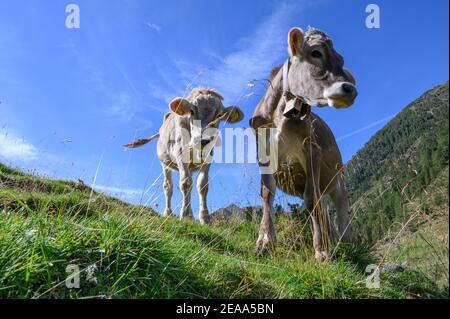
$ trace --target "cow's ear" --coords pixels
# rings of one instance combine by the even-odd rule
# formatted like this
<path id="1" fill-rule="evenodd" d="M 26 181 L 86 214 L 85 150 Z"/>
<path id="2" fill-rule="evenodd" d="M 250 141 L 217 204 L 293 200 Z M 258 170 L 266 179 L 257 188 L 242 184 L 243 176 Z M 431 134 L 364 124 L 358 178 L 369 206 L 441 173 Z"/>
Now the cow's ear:
<path id="1" fill-rule="evenodd" d="M 303 30 L 297 27 L 294 27 L 289 31 L 288 36 L 288 51 L 290 56 L 299 56 L 302 54 L 304 41 L 304 35 Z"/>
<path id="2" fill-rule="evenodd" d="M 344 68 L 343 70 L 349 81 L 350 82 L 354 85 L 356 85 L 356 80 L 353 75 L 348 69 Z"/>
<path id="3" fill-rule="evenodd" d="M 226 116 L 224 116 L 224 120 L 229 123 L 236 123 L 242 121 L 244 117 L 244 115 L 240 108 L 237 106 L 230 106 L 225 108 L 224 113 L 226 113 Z"/>
<path id="4" fill-rule="evenodd" d="M 189 101 L 180 97 L 177 97 L 169 103 L 169 107 L 171 110 L 171 111 L 180 116 L 183 116 L 189 113 L 191 109 L 191 105 Z"/>

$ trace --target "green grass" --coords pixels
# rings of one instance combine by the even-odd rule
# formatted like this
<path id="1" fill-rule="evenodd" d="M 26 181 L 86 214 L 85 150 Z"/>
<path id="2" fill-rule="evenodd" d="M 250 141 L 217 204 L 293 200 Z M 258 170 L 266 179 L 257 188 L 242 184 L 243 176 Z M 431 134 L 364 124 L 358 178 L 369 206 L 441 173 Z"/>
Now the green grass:
<path id="1" fill-rule="evenodd" d="M 413 274 L 415 278 L 410 278 L 408 284 L 411 286 L 407 289 L 412 293 L 416 290 L 415 283 L 417 277 L 421 279 L 422 283 L 416 294 L 420 297 L 429 297 L 438 293 L 443 297 L 448 298 L 448 282 L 449 278 L 448 257 L 448 243 L 443 242 L 440 238 L 442 234 L 448 233 L 448 229 L 442 229 L 448 224 L 448 220 L 442 221 L 421 228 L 415 232 L 404 235 L 390 248 L 384 248 L 384 253 L 386 260 L 392 261 L 398 263 L 406 260 L 410 275 Z"/>
<path id="2" fill-rule="evenodd" d="M 91 191 L 88 187 L 71 182 L 47 180 L 11 169 L 0 164 L 0 298 L 268 298 L 380 298 L 443 297 L 439 291 L 430 289 L 425 279 L 412 272 L 406 271 L 395 278 L 382 275 L 381 289 L 366 289 L 364 269 L 367 263 L 375 262 L 367 249 L 360 246 L 339 246 L 332 261 L 325 263 L 314 262 L 308 235 L 303 234 L 297 221 L 282 215 L 277 221 L 278 243 L 276 252 L 270 256 L 258 258 L 254 251 L 258 225 L 250 222 L 228 223 L 217 223 L 210 226 L 202 226 L 194 222 L 162 217 L 153 213 L 149 208 L 129 205 L 112 198 Z M 65 284 L 67 276 L 66 267 L 71 264 L 80 266 L 80 289 L 68 289 Z M 98 283 L 89 281 L 84 270 L 95 263 L 98 269 L 94 273 Z"/>

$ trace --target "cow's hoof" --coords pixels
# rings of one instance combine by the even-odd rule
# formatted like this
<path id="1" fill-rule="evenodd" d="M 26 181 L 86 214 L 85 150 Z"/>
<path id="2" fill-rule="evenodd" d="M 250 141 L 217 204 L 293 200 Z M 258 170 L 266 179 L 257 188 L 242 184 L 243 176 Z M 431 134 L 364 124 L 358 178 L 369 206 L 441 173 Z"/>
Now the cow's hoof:
<path id="1" fill-rule="evenodd" d="M 329 252 L 325 251 L 316 251 L 315 254 L 315 259 L 319 262 L 325 262 L 329 260 L 330 260 L 330 256 Z"/>
<path id="2" fill-rule="evenodd" d="M 171 208 L 166 208 L 164 211 L 163 217 L 164 215 L 164 217 L 168 217 L 173 216 L 173 212 Z"/>
<path id="3" fill-rule="evenodd" d="M 260 234 L 256 243 L 256 251 L 257 255 L 262 256 L 266 255 L 269 253 L 273 252 L 275 248 L 275 238 L 266 233 L 264 234 Z"/>
<path id="4" fill-rule="evenodd" d="M 180 214 L 180 219 L 185 220 L 194 220 L 194 216 L 193 215 L 192 210 L 185 210 L 187 211 L 182 211 Z"/>
<path id="5" fill-rule="evenodd" d="M 353 238 L 352 233 L 348 231 L 346 232 L 342 235 L 341 234 L 341 238 L 340 241 L 344 243 L 351 243 Z"/>
<path id="6" fill-rule="evenodd" d="M 211 218 L 209 214 L 208 213 L 204 214 L 206 213 L 200 213 L 199 216 L 200 216 L 199 219 L 201 225 L 206 225 L 211 223 Z"/>

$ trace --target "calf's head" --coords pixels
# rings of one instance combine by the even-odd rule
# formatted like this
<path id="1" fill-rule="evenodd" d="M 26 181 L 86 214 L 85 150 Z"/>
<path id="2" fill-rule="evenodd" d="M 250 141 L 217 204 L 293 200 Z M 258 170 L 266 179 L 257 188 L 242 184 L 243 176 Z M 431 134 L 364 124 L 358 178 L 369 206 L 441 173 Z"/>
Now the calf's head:
<path id="1" fill-rule="evenodd" d="M 221 121 L 232 123 L 240 122 L 244 116 L 240 108 L 236 106 L 224 107 L 222 103 L 223 97 L 214 91 L 209 89 L 194 89 L 187 99 L 178 97 L 171 101 L 169 105 L 172 112 L 179 116 L 187 118 L 190 123 L 190 146 L 204 148 L 214 142 L 218 146 L 218 127 Z"/>
<path id="2" fill-rule="evenodd" d="M 305 98 L 310 105 L 321 106 L 328 105 L 337 108 L 344 108 L 352 105 L 357 95 L 356 82 L 350 71 L 344 68 L 344 60 L 342 56 L 335 51 L 331 39 L 324 33 L 311 27 L 305 34 L 300 28 L 295 27 L 290 30 L 288 34 L 288 49 L 291 62 L 288 79 L 291 93 L 298 96 Z"/>

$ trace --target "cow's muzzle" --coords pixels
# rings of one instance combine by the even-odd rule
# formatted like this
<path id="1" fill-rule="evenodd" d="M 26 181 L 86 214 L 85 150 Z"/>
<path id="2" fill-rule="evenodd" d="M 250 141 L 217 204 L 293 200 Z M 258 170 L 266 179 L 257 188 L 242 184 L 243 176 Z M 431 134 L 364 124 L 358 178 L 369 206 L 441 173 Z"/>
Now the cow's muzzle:
<path id="1" fill-rule="evenodd" d="M 215 137 L 213 136 L 201 136 L 203 137 L 195 138 L 194 138 L 191 144 L 192 147 L 196 147 L 201 146 L 199 147 L 203 148 L 207 146 L 211 143 L 215 141 Z"/>
<path id="2" fill-rule="evenodd" d="M 337 108 L 345 108 L 351 106 L 354 102 L 358 94 L 356 87 L 352 83 L 348 82 L 336 82 L 328 88 L 324 90 L 324 96 L 327 100 L 329 106 Z"/>
<path id="3" fill-rule="evenodd" d="M 214 138 L 215 137 L 212 137 L 208 138 L 202 138 L 200 141 L 201 146 L 204 147 L 208 145 L 209 143 L 213 142 Z"/>

